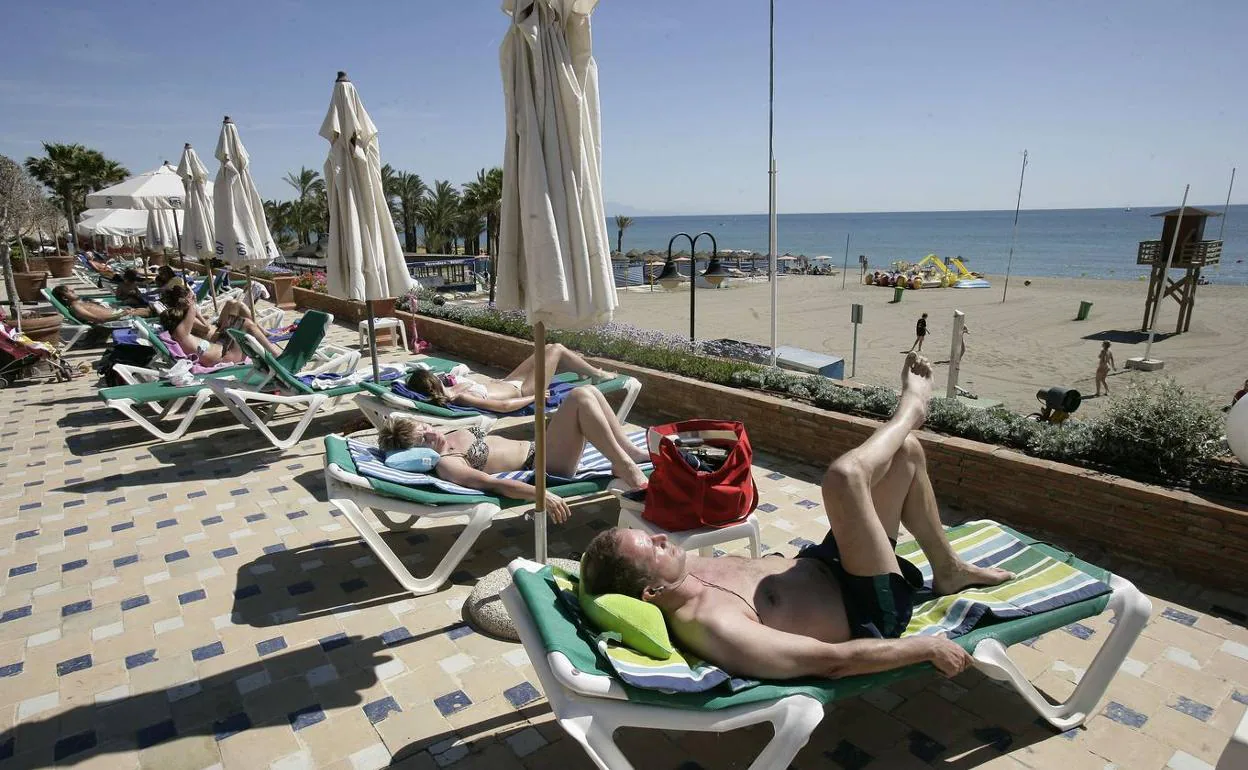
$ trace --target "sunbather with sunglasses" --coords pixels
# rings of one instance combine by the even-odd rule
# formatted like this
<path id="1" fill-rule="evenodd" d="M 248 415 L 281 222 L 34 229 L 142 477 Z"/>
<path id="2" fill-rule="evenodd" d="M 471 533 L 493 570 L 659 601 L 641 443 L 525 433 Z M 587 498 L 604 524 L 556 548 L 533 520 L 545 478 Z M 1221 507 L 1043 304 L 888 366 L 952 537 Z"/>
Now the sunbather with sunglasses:
<path id="1" fill-rule="evenodd" d="M 123 320 L 134 317 L 147 317 L 151 315 L 150 309 L 125 307 L 121 308 L 112 308 L 81 298 L 72 287 L 62 284 L 53 288 L 51 294 L 68 309 L 75 318 L 83 323 L 94 324 L 100 324 Z"/>
<path id="2" fill-rule="evenodd" d="M 201 366 L 213 366 L 220 362 L 239 363 L 245 359 L 245 353 L 226 333 L 227 328 L 241 329 L 256 339 L 273 355 L 281 355 L 281 349 L 269 340 L 265 331 L 256 324 L 244 303 L 232 300 L 222 303 L 216 326 L 209 324 L 200 314 L 193 296 L 185 286 L 175 285 L 161 294 L 161 301 L 167 306 L 160 316 L 161 324 L 188 355 L 194 355 Z"/>
<path id="3" fill-rule="evenodd" d="M 437 406 L 451 404 L 502 413 L 508 413 L 533 405 L 535 398 L 535 357 L 531 355 L 502 379 L 496 379 L 475 373 L 465 374 L 436 373 L 426 369 L 415 369 L 405 383 L 408 388 L 429 398 Z M 558 343 L 551 343 L 545 347 L 546 372 L 550 376 L 562 369 L 591 379 L 595 384 L 615 378 L 616 374 L 593 366 L 575 352 Z"/>
<path id="4" fill-rule="evenodd" d="M 917 568 L 894 553 L 900 523 L 914 535 L 934 569 L 934 592 L 948 595 L 973 585 L 997 585 L 1013 577 L 1008 571 L 964 563 L 956 555 L 944 533 L 920 442 L 911 432 L 924 424 L 932 383 L 927 360 L 911 352 L 902 371 L 902 395 L 893 417 L 861 445 L 833 461 L 823 480 L 823 498 L 831 529 L 824 542 L 803 548 L 795 558 L 703 558 L 675 546 L 663 535 L 649 536 L 638 530 L 609 529 L 594 537 L 582 561 L 582 579 L 590 593 L 623 593 L 658 605 L 682 646 L 735 675 L 783 680 L 807 675 L 837 677 L 872 673 L 929 661 L 945 676 L 956 676 L 972 662 L 967 652 L 948 639 L 933 636 L 899 637 L 909 622 L 914 594 L 923 582 Z"/>
<path id="5" fill-rule="evenodd" d="M 515 480 L 496 478 L 494 474 L 533 469 L 535 450 L 533 442 L 488 435 L 479 428 L 444 430 L 402 415 L 391 415 L 379 431 L 378 447 L 387 453 L 417 447 L 429 447 L 441 455 L 434 471 L 439 477 L 456 484 L 516 499 L 536 500 L 536 489 L 533 485 Z M 569 478 L 574 476 L 586 442 L 598 449 L 611 463 L 613 475 L 631 489 L 644 487 L 648 480 L 637 464 L 650 461 L 647 452 L 634 446 L 602 394 L 597 389 L 589 387 L 572 390 L 550 421 L 546 429 L 547 474 Z M 571 513 L 562 498 L 548 491 L 545 497 L 545 508 L 552 521 L 563 523 Z"/>

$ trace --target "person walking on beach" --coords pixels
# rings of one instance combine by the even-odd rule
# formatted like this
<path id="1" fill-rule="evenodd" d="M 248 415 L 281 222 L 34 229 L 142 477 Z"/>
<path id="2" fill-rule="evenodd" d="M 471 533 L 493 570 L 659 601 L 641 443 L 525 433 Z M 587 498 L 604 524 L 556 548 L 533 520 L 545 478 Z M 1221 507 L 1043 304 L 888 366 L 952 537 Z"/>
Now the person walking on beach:
<path id="1" fill-rule="evenodd" d="M 928 315 L 925 311 L 916 323 L 916 339 L 910 350 L 904 352 L 910 353 L 916 350 L 921 352 L 924 338 L 927 334 L 927 319 Z"/>
<path id="2" fill-rule="evenodd" d="M 1107 376 L 1111 368 L 1117 372 L 1115 361 L 1110 350 L 1111 344 L 1109 340 L 1105 340 L 1099 353 L 1095 379 L 1096 391 L 1095 395 L 1098 397 L 1102 395 L 1102 388 L 1104 388 L 1104 394 L 1109 396 L 1109 390 L 1107 382 Z"/>

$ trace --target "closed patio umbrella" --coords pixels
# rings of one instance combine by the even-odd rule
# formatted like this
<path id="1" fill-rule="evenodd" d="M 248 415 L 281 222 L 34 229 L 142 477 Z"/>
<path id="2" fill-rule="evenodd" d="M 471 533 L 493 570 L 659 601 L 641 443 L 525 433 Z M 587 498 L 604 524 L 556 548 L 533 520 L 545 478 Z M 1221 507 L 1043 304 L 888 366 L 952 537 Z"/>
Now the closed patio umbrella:
<path id="1" fill-rule="evenodd" d="M 590 15 L 598 0 L 506 0 L 504 8 L 512 23 L 502 42 L 500 55 L 506 110 L 506 138 L 498 265 L 497 304 L 501 309 L 522 309 L 534 328 L 537 392 L 541 395 L 551 373 L 544 369 L 545 327 L 583 328 L 611 320 L 617 301 L 604 208 L 601 174 L 601 136 L 597 68 L 592 53 Z M 546 561 L 545 464 L 544 398 L 535 401 L 537 507 L 534 515 L 536 559 Z"/>
<path id="2" fill-rule="evenodd" d="M 253 265 L 266 264 L 277 257 L 279 253 L 269 230 L 261 199 L 250 174 L 248 154 L 242 143 L 236 126 L 229 116 L 225 116 L 215 155 L 221 165 L 214 184 L 213 200 L 215 231 L 215 256 L 231 265 L 244 267 L 247 277 L 247 298 L 252 303 L 250 271 Z"/>
<path id="3" fill-rule="evenodd" d="M 205 265 L 211 265 L 210 261 L 215 255 L 215 235 L 213 203 L 208 191 L 208 171 L 191 145 L 186 143 L 177 170 L 183 186 L 185 213 L 183 227 L 184 249 Z M 216 308 L 216 291 L 210 266 L 209 279 L 214 308 Z"/>
<path id="4" fill-rule="evenodd" d="M 379 380 L 372 300 L 398 296 L 411 288 L 413 282 L 407 268 L 382 183 L 378 131 L 361 102 L 358 92 L 344 72 L 338 72 L 329 109 L 319 132 L 331 145 L 324 167 L 330 221 L 327 254 L 327 291 L 331 296 L 366 301 L 374 381 Z"/>

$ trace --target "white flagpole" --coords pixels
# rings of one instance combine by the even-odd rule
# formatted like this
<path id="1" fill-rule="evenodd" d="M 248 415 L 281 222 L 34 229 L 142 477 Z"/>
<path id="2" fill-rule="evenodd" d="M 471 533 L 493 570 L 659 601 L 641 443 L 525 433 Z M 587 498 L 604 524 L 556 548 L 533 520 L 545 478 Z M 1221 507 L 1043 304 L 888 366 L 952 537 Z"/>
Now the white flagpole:
<path id="1" fill-rule="evenodd" d="M 1233 166 L 1231 174 L 1223 215 L 1220 223 L 1218 239 L 1220 242 L 1222 239 L 1229 210 L 1229 206 L 1235 177 L 1236 170 Z"/>
<path id="2" fill-rule="evenodd" d="M 1011 243 L 1007 265 L 1003 289 L 1002 303 L 1006 302 L 1006 295 L 1008 291 L 1008 285 L 1012 264 L 1012 258 L 1015 248 L 1017 233 L 1019 214 L 1021 206 L 1021 197 L 1028 156 L 1028 152 L 1025 148 L 1023 155 L 1022 167 L 1020 171 L 1020 181 L 1018 191 Z"/>
<path id="3" fill-rule="evenodd" d="M 774 153 L 774 34 L 775 0 L 771 0 L 769 22 L 769 215 L 769 259 L 771 283 L 771 345 L 770 366 L 775 367 L 777 363 L 778 319 L 778 272 L 777 249 L 776 164 Z"/>
<path id="4" fill-rule="evenodd" d="M 1165 283 L 1168 278 L 1177 244 L 1182 220 L 1184 215 L 1190 184 L 1186 186 L 1167 257 L 1165 269 L 1160 282 L 1158 295 L 1154 304 L 1149 329 L 1149 334 L 1143 359 L 1146 364 L 1150 359 L 1151 346 L 1154 342 L 1156 321 L 1159 308 L 1165 296 Z"/>

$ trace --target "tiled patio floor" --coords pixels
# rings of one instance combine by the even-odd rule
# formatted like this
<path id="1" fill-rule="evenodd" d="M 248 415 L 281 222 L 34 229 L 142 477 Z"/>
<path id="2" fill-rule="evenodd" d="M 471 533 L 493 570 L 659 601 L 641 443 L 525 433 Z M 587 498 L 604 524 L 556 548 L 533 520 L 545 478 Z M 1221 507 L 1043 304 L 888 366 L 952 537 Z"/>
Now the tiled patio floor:
<path id="1" fill-rule="evenodd" d="M 60 385 L 28 384 L 0 392 L 0 768 L 53 766 L 180 769 L 225 768 L 582 768 L 591 763 L 553 721 L 522 647 L 484 637 L 465 626 L 460 608 L 476 577 L 532 551 L 531 525 L 521 518 L 499 522 L 481 539 L 450 585 L 429 597 L 407 597 L 324 500 L 322 436 L 358 415 L 349 402 L 319 421 L 302 443 L 287 452 L 271 451 L 261 437 L 238 428 L 224 408 L 202 415 L 187 438 L 161 444 L 97 401 L 91 376 Z M 1084 728 L 1059 735 L 1039 723 L 1017 695 L 973 672 L 948 682 L 932 675 L 835 706 L 794 764 L 799 768 L 1193 768 L 1212 766 L 1248 703 L 1248 602 L 1120 565 L 1113 555 L 1063 543 L 1136 581 L 1154 597 L 1155 615 L 1097 713 Z M 765 544 L 789 555 L 827 530 L 817 485 L 820 469 L 758 457 Z M 725 735 L 625 732 L 622 743 L 637 768 L 743 768 L 770 735 L 748 730 Z M 1065 698 L 1109 629 L 1102 616 L 1014 648 L 1019 665 L 1048 693 Z M 552 528 L 552 554 L 572 557 L 616 515 L 611 502 L 578 505 L 572 525 Z M 452 539 L 447 527 L 431 527 L 395 536 L 396 549 L 420 572 Z M 355 329 L 335 328 L 333 340 L 354 345 Z M 70 359 L 94 361 L 99 350 Z"/>

